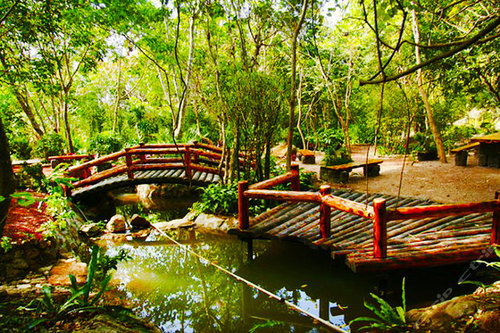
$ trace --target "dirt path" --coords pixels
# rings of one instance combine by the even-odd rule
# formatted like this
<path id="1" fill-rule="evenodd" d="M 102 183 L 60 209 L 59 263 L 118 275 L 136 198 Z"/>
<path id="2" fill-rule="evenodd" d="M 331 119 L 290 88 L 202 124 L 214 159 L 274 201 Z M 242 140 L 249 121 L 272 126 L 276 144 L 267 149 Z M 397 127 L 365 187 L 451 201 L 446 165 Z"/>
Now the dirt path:
<path id="1" fill-rule="evenodd" d="M 464 167 L 455 166 L 453 156 L 449 156 L 449 163 L 445 164 L 435 161 L 418 162 L 406 159 L 401 190 L 401 197 L 413 197 L 429 199 L 445 203 L 459 203 L 492 200 L 496 191 L 500 191 L 500 168 L 479 167 L 475 156 L 469 156 L 468 166 Z M 380 176 L 368 178 L 368 192 L 373 193 L 380 193 L 392 195 L 397 195 L 403 166 L 403 157 L 376 157 L 385 160 L 381 165 Z M 360 167 L 351 172 L 348 185 L 332 184 L 337 187 L 345 187 L 365 192 L 367 188 L 367 183 Z M 307 170 L 317 172 L 319 177 L 319 165 L 324 154 L 316 151 L 316 165 L 305 165 L 301 163 L 301 167 Z M 362 162 L 366 157 L 366 147 L 358 147 L 353 148 L 353 160 Z M 374 157 L 371 152 L 370 158 Z M 369 150 L 373 152 L 373 147 Z"/>

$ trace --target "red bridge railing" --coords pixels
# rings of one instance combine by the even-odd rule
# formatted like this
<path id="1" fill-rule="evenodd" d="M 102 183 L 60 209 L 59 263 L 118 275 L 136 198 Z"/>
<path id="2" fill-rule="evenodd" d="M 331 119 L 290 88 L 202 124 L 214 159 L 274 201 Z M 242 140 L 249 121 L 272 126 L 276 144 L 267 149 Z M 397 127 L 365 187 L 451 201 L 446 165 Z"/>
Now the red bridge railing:
<path id="1" fill-rule="evenodd" d="M 245 230 L 250 228 L 248 202 L 250 198 L 300 202 L 315 202 L 319 203 L 320 217 L 319 230 L 321 237 L 326 238 L 330 237 L 330 216 L 332 208 L 369 219 L 373 221 L 373 258 L 387 258 L 387 222 L 394 220 L 420 219 L 449 216 L 462 216 L 472 214 L 493 212 L 490 245 L 500 245 L 500 204 L 499 191 L 495 195 L 495 200 L 485 202 L 449 205 L 434 205 L 413 207 L 391 208 L 386 208 L 386 199 L 378 198 L 373 200 L 372 206 L 367 205 L 332 195 L 330 185 L 322 185 L 319 192 L 300 192 L 300 186 L 298 165 L 292 165 L 291 171 L 283 175 L 249 186 L 247 181 L 239 181 L 238 186 L 239 212 L 239 228 Z M 292 191 L 267 190 L 272 186 L 290 182 Z"/>
<path id="2" fill-rule="evenodd" d="M 79 179 L 73 183 L 74 188 L 84 187 L 121 174 L 127 174 L 128 179 L 134 179 L 136 171 L 157 170 L 163 170 L 185 168 L 185 177 L 191 179 L 194 172 L 198 171 L 215 174 L 219 174 L 218 166 L 222 157 L 222 150 L 218 147 L 195 142 L 187 144 L 142 144 L 114 153 L 71 167 L 67 171 L 67 175 Z M 112 164 L 111 168 L 101 171 L 95 171 L 107 164 Z M 242 165 L 246 163 L 245 159 L 241 157 L 240 162 Z M 220 177 L 225 172 L 222 168 Z"/>

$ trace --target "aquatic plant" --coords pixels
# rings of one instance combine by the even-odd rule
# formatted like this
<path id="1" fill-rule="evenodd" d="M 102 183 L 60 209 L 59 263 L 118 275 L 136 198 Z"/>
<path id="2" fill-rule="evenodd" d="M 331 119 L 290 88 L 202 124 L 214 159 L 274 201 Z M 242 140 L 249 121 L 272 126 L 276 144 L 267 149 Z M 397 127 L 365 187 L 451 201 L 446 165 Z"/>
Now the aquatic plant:
<path id="1" fill-rule="evenodd" d="M 484 284 L 484 283 L 480 281 L 476 281 L 466 280 L 467 281 L 462 281 L 458 283 L 461 284 L 471 284 L 481 288 L 485 291 L 488 288 L 492 286 L 492 284 Z M 489 267 L 493 268 L 496 272 L 500 272 L 500 262 L 496 261 L 492 262 L 488 262 L 483 260 L 475 260 L 475 262 L 479 263 L 484 264 L 488 267 Z M 494 246 L 494 251 L 497 258 L 500 258 L 500 247 L 498 246 Z"/>
<path id="2" fill-rule="evenodd" d="M 378 306 L 372 304 L 365 301 L 364 306 L 374 313 L 379 318 L 365 317 L 360 317 L 350 321 L 349 326 L 356 322 L 368 322 L 369 325 L 361 327 L 360 330 L 371 330 L 376 329 L 384 331 L 389 331 L 404 332 L 409 328 L 405 318 L 406 308 L 405 281 L 403 277 L 402 286 L 402 306 L 393 307 L 383 299 L 372 293 L 370 293 L 371 297 L 378 303 Z"/>
<path id="3" fill-rule="evenodd" d="M 22 310 L 35 311 L 43 317 L 32 322 L 28 328 L 32 329 L 40 324 L 47 322 L 56 322 L 64 318 L 65 315 L 78 312 L 101 312 L 106 313 L 117 312 L 121 314 L 132 313 L 127 309 L 120 306 L 99 305 L 101 299 L 113 275 L 108 273 L 111 269 L 115 269 L 118 262 L 129 258 L 125 251 L 120 251 L 118 255 L 113 257 L 109 257 L 101 253 L 98 246 L 92 245 L 90 259 L 88 263 L 86 281 L 80 288 L 74 275 L 69 274 L 69 278 L 71 282 L 70 295 L 64 302 L 60 303 L 55 302 L 52 292 L 52 287 L 43 285 L 42 290 L 43 297 L 30 302 L 27 306 L 18 308 Z M 98 289 L 96 293 L 91 295 L 94 289 Z"/>

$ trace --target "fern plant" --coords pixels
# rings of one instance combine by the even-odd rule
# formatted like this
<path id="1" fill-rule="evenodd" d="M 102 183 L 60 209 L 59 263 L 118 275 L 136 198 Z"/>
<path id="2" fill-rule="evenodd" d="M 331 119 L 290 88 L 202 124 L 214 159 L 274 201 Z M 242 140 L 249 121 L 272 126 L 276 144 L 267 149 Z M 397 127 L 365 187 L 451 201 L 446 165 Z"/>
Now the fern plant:
<path id="1" fill-rule="evenodd" d="M 100 254 L 99 247 L 94 244 L 91 249 L 91 255 L 87 270 L 87 278 L 85 284 L 79 287 L 75 276 L 71 274 L 69 276 L 71 283 L 70 290 L 71 294 L 68 299 L 61 304 L 55 303 L 51 287 L 47 286 L 42 287 L 43 298 L 32 301 L 25 307 L 19 307 L 22 309 L 31 311 L 35 310 L 44 316 L 29 324 L 29 328 L 31 329 L 44 322 L 55 322 L 62 319 L 68 314 L 76 312 L 102 312 L 111 313 L 118 310 L 120 313 L 131 314 L 130 310 L 117 306 L 98 305 L 113 275 L 107 273 L 112 269 L 116 269 L 116 265 L 118 261 L 125 260 L 129 258 L 125 252 L 120 252 L 116 257 L 109 257 Z M 97 288 L 97 292 L 93 295 L 90 293 Z"/>
<path id="2" fill-rule="evenodd" d="M 402 306 L 393 307 L 383 299 L 372 293 L 370 293 L 371 297 L 378 303 L 378 306 L 365 301 L 364 305 L 377 316 L 377 318 L 371 317 L 360 317 L 353 320 L 349 323 L 351 325 L 356 322 L 366 322 L 369 324 L 360 328 L 360 330 L 372 330 L 374 329 L 383 331 L 400 332 L 404 332 L 409 329 L 409 325 L 407 324 L 405 315 L 406 311 L 405 279 L 403 277 L 402 286 Z"/>

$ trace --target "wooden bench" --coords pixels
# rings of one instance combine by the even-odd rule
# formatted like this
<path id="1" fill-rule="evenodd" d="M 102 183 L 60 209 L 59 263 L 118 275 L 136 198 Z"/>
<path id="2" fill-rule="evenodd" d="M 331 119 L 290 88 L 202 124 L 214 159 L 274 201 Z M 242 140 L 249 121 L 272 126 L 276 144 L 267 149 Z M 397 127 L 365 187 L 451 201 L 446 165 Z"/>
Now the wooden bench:
<path id="1" fill-rule="evenodd" d="M 458 166 L 467 166 L 468 150 L 473 149 L 479 147 L 480 143 L 479 142 L 475 142 L 459 147 L 455 148 L 449 151 L 454 154 L 455 154 L 455 165 Z"/>
<path id="2" fill-rule="evenodd" d="M 301 149 L 303 150 L 299 150 L 299 157 L 302 161 L 303 164 L 315 164 L 315 153 L 312 151 L 305 149 Z"/>
<path id="3" fill-rule="evenodd" d="M 350 171 L 354 170 L 353 169 L 362 167 L 364 175 L 371 177 L 378 176 L 380 172 L 380 164 L 384 161 L 379 159 L 373 159 L 366 162 L 353 162 L 339 165 L 323 167 L 323 165 L 320 169 L 320 178 L 327 181 L 346 183 L 348 180 Z"/>

